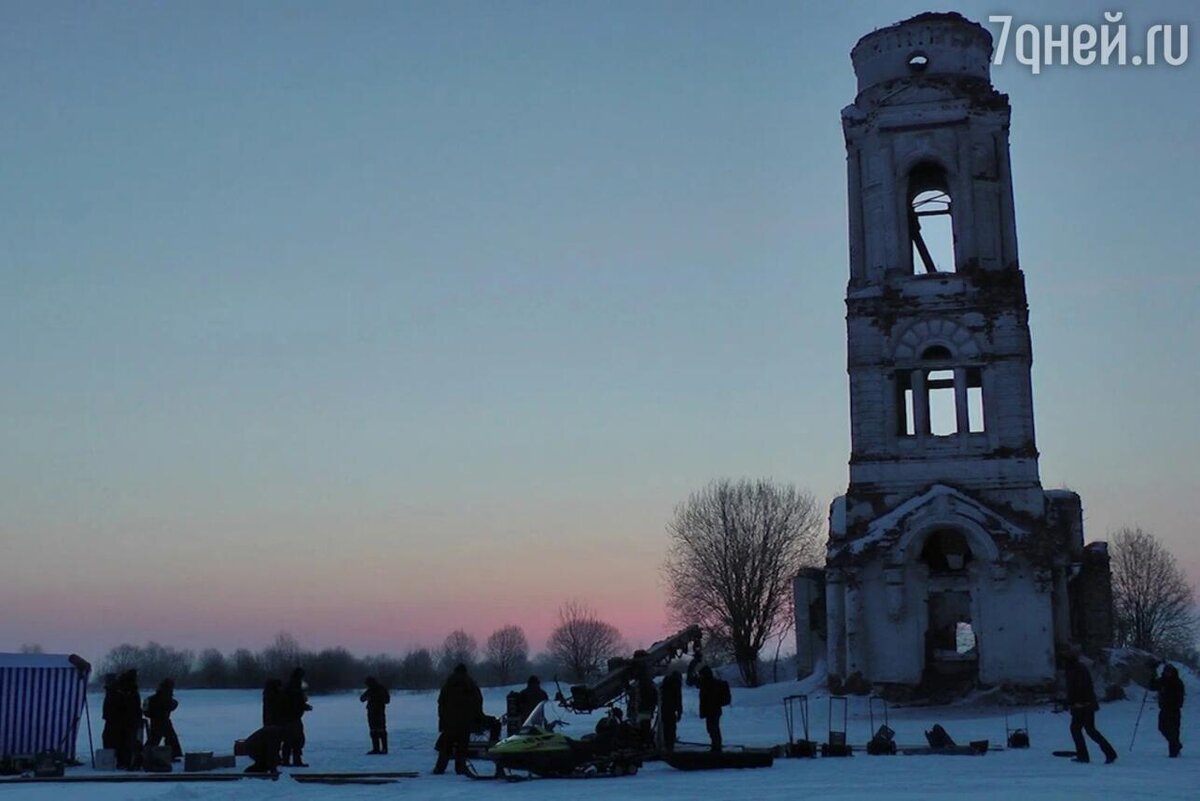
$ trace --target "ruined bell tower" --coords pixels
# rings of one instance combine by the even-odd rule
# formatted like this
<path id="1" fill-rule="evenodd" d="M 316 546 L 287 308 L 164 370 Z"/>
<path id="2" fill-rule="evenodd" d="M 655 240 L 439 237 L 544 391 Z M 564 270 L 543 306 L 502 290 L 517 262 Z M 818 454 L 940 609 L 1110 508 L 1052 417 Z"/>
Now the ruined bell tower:
<path id="1" fill-rule="evenodd" d="M 1082 613 L 1078 600 L 1107 582 L 1107 559 L 1084 553 L 1080 497 L 1070 491 L 1044 492 L 1039 478 L 1031 386 L 1032 351 L 1023 273 L 1019 266 L 1009 149 L 1010 104 L 990 83 L 991 37 L 987 30 L 955 13 L 921 15 L 864 36 L 850 54 L 859 85 L 856 100 L 841 113 L 847 152 L 850 272 L 846 299 L 852 445 L 847 493 L 832 504 L 827 571 L 797 580 L 797 597 L 809 600 L 803 615 L 815 639 L 822 630 L 830 676 L 892 685 L 1043 684 L 1053 680 L 1057 646 L 1107 644 L 1107 621 Z"/>

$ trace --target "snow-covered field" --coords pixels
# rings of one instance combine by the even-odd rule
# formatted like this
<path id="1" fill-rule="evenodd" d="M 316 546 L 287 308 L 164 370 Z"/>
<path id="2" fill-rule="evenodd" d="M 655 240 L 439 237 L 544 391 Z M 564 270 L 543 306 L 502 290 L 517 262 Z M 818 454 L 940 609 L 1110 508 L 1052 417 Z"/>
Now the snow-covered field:
<path id="1" fill-rule="evenodd" d="M 1132 700 L 1103 705 L 1097 724 L 1120 752 L 1119 761 L 1107 767 L 1094 746 L 1089 766 L 1050 756 L 1050 751 L 1071 748 L 1067 716 L 1042 707 L 1028 709 L 1031 750 L 992 752 L 984 756 L 869 756 L 861 752 L 849 759 L 777 760 L 773 769 L 683 774 L 661 763 L 648 763 L 636 777 L 581 780 L 538 780 L 519 783 L 479 782 L 452 775 L 429 776 L 435 757 L 432 747 L 436 734 L 435 693 L 395 693 L 389 710 L 390 754 L 379 758 L 364 755 L 369 748 L 364 710 L 355 693 L 313 697 L 314 710 L 306 716 L 308 771 L 417 770 L 422 776 L 383 786 L 304 786 L 288 779 L 205 784 L 78 784 L 0 787 L 0 801 L 32 801 L 46 799 L 162 799 L 166 801 L 216 801 L 226 799 L 389 799 L 399 797 L 429 799 L 659 799 L 871 799 L 875 801 L 914 801 L 928 799 L 1200 799 L 1200 683 L 1187 675 L 1189 698 L 1184 712 L 1183 757 L 1172 761 L 1156 728 L 1157 707 L 1150 695 L 1132 753 L 1128 749 L 1142 693 L 1133 687 Z M 259 693 L 251 691 L 181 691 L 175 720 L 185 751 L 231 752 L 234 739 L 248 735 L 260 721 Z M 981 738 L 1004 744 L 1004 708 L 976 704 L 891 710 L 891 724 L 901 745 L 923 745 L 923 731 L 940 722 L 959 743 Z M 738 689 L 722 723 L 727 743 L 763 746 L 787 741 L 780 699 L 811 688 L 792 682 L 750 690 Z M 703 724 L 695 715 L 696 691 L 685 690 L 686 717 L 680 728 L 680 739 L 706 743 Z M 849 740 L 860 746 L 870 737 L 865 698 L 851 699 Z M 813 739 L 825 740 L 827 699 L 818 689 L 811 703 L 814 722 Z M 570 715 L 566 733 L 577 737 L 592 730 L 595 718 Z M 485 708 L 494 715 L 503 712 L 505 689 L 485 689 Z M 87 733 L 81 732 L 78 752 L 87 760 Z M 93 716 L 100 710 L 99 696 L 90 700 Z M 1014 726 L 1023 711 L 1009 709 Z M 75 768 L 70 775 L 88 774 L 91 768 Z M 94 737 L 99 738 L 99 721 L 93 717 Z"/>

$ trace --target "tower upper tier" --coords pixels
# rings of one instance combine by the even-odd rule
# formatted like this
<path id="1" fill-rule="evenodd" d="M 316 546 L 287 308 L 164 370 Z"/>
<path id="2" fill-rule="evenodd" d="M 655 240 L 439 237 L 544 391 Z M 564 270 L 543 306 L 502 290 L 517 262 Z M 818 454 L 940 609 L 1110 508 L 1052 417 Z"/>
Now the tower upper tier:
<path id="1" fill-rule="evenodd" d="M 925 13 L 875 31 L 861 38 L 853 49 L 851 55 L 860 93 L 872 87 L 892 81 L 922 75 L 959 78 L 990 83 L 990 64 L 992 53 L 992 36 L 984 27 L 956 13 Z"/>

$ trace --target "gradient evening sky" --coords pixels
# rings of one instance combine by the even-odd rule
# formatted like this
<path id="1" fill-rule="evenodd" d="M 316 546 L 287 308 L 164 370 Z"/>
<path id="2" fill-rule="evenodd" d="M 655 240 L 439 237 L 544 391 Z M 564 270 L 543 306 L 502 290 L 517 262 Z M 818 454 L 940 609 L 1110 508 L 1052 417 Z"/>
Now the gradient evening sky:
<path id="1" fill-rule="evenodd" d="M 4 3 L 0 4 L 0 270 L 3 288 L 0 414 L 0 651 L 28 642 L 94 656 L 120 641 L 258 648 L 285 629 L 307 646 L 398 652 L 462 626 L 481 639 L 505 622 L 523 623 L 539 650 L 560 602 L 573 597 L 590 603 L 637 644 L 651 641 L 667 627 L 659 571 L 672 507 L 716 476 L 767 476 L 808 487 L 825 503 L 847 483 L 848 423 L 843 293 L 848 272 L 844 153 L 838 113 L 856 91 L 848 53 L 859 36 L 930 7 L 925 2 Z M 1191 23 L 1193 54 L 1184 68 L 1053 67 L 1037 77 L 1010 58 L 992 77 L 1013 103 L 1012 147 L 1021 254 L 1030 296 L 1037 422 L 1043 484 L 1081 492 L 1089 540 L 1128 523 L 1154 530 L 1200 580 L 1195 510 L 1200 491 L 1197 234 L 1200 223 L 1200 115 L 1195 3 L 1125 4 L 1132 36 L 1155 22 Z M 1017 22 L 1100 23 L 1108 3 L 960 3 L 968 17 L 1013 12 Z"/>

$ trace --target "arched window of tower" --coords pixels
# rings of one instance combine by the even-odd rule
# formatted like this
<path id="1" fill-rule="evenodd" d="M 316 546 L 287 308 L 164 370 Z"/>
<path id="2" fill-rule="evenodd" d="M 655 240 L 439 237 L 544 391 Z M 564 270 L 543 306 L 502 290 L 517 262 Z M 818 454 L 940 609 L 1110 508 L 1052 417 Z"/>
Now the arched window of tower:
<path id="1" fill-rule="evenodd" d="M 911 246 L 911 264 L 913 274 L 955 271 L 954 234 L 951 197 L 949 191 L 949 183 L 944 169 L 938 165 L 930 162 L 920 162 L 909 172 L 908 187 L 909 212 L 908 221 Z"/>
<path id="2" fill-rule="evenodd" d="M 971 365 L 962 365 L 951 350 L 943 345 L 930 345 L 920 352 L 921 368 L 897 371 L 896 382 L 898 394 L 896 409 L 898 414 L 897 433 L 903 437 L 929 436 L 944 437 L 985 432 L 984 416 L 982 368 Z"/>

